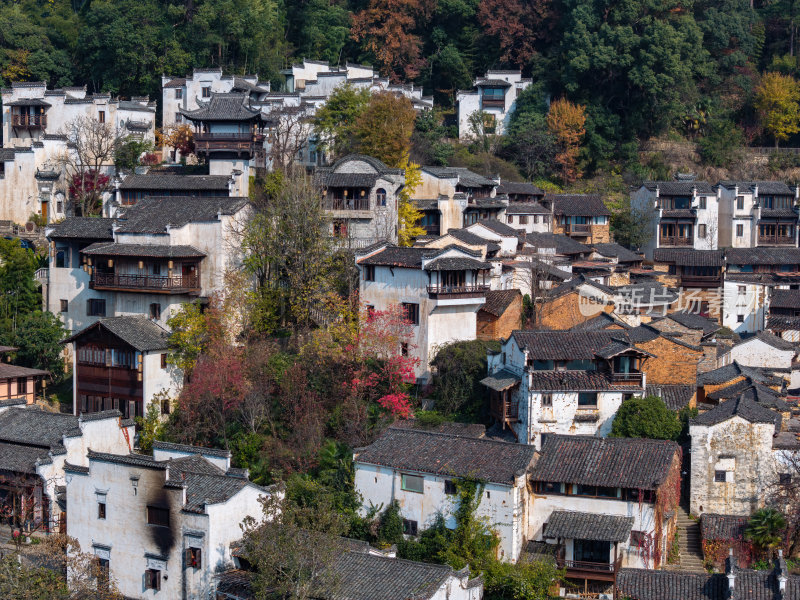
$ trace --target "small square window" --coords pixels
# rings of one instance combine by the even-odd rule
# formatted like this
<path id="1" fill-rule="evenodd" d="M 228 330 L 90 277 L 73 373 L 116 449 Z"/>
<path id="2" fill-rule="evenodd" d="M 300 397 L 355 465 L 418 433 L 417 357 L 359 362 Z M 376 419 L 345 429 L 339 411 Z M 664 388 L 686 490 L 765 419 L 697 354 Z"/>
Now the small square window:
<path id="1" fill-rule="evenodd" d="M 160 303 L 151 303 L 149 309 L 150 314 L 150 318 L 154 320 L 159 320 L 161 317 L 161 307 Z"/>
<path id="2" fill-rule="evenodd" d="M 528 223 L 528 216 L 526 215 L 521 215 L 519 218 L 519 224 L 524 225 Z"/>
<path id="3" fill-rule="evenodd" d="M 98 121 L 101 123 L 105 123 L 105 111 L 99 111 L 98 114 Z"/>
<path id="4" fill-rule="evenodd" d="M 779 476 L 779 484 L 782 485 L 790 485 L 792 482 L 792 477 L 791 473 L 780 473 Z"/>
<path id="5" fill-rule="evenodd" d="M 738 294 L 741 295 L 745 295 L 746 293 L 746 286 L 738 286 Z"/>
<path id="6" fill-rule="evenodd" d="M 205 98 L 209 98 L 211 95 L 211 87 L 209 86 L 206 86 L 202 87 L 202 97 Z"/>
<path id="7" fill-rule="evenodd" d="M 700 197 L 699 200 L 699 208 L 702 209 L 706 209 L 707 204 L 705 203 L 707 202 L 706 197 Z"/>
<path id="8" fill-rule="evenodd" d="M 424 477 L 418 475 L 406 474 L 401 474 L 401 489 L 405 491 L 409 491 L 417 493 L 423 493 L 424 489 Z"/>
<path id="9" fill-rule="evenodd" d="M 61 299 L 60 302 L 60 312 L 68 312 L 68 300 L 66 299 Z"/>
<path id="10" fill-rule="evenodd" d="M 168 508 L 165 508 L 153 506 L 146 506 L 147 516 L 147 524 L 168 527 L 170 526 L 170 513 Z"/>
<path id="11" fill-rule="evenodd" d="M 98 519 L 106 519 L 106 503 L 104 502 L 98 502 Z"/>
<path id="12" fill-rule="evenodd" d="M 722 470 L 717 470 L 715 471 L 714 480 L 716 482 L 726 482 L 727 480 L 727 472 Z"/>
<path id="13" fill-rule="evenodd" d="M 418 522 L 413 520 L 403 519 L 403 531 L 404 535 L 414 536 L 418 536 Z"/>
<path id="14" fill-rule="evenodd" d="M 737 210 L 743 210 L 744 208 L 744 197 L 742 196 L 737 196 L 736 201 L 736 206 Z"/>
<path id="15" fill-rule="evenodd" d="M 419 304 L 415 303 L 402 303 L 402 307 L 406 317 L 407 321 L 413 325 L 419 325 L 420 322 L 419 317 Z"/>
<path id="16" fill-rule="evenodd" d="M 87 316 L 99 316 L 104 317 L 106 314 L 106 303 L 105 299 L 87 299 Z"/>
<path id="17" fill-rule="evenodd" d="M 545 407 L 552 407 L 552 394 L 543 394 L 542 397 L 542 406 Z"/>
<path id="18" fill-rule="evenodd" d="M 202 549 L 194 547 L 189 547 L 186 551 L 186 566 L 196 569 L 200 569 L 202 566 Z"/>
<path id="19" fill-rule="evenodd" d="M 578 395 L 578 407 L 597 407 L 597 400 L 598 396 L 596 392 L 580 392 Z"/>
<path id="20" fill-rule="evenodd" d="M 364 281 L 371 282 L 375 281 L 375 269 L 374 265 L 366 265 L 363 272 L 364 274 Z"/>
<path id="21" fill-rule="evenodd" d="M 167 359 L 168 356 L 167 353 L 162 353 L 160 356 L 160 361 L 161 367 L 162 369 L 166 369 L 168 364 Z"/>
<path id="22" fill-rule="evenodd" d="M 149 569 L 145 571 L 145 589 L 150 589 L 158 591 L 161 589 L 161 574 L 160 570 L 153 569 Z"/>
<path id="23" fill-rule="evenodd" d="M 175 91 L 175 99 L 182 99 L 183 97 L 183 92 L 182 88 L 176 88 Z"/>
<path id="24" fill-rule="evenodd" d="M 446 495 L 453 495 L 457 494 L 457 487 L 454 481 L 450 480 L 445 480 L 444 490 Z"/>
<path id="25" fill-rule="evenodd" d="M 741 314 L 738 314 L 737 317 L 737 323 L 744 323 L 745 319 L 745 315 Z"/>

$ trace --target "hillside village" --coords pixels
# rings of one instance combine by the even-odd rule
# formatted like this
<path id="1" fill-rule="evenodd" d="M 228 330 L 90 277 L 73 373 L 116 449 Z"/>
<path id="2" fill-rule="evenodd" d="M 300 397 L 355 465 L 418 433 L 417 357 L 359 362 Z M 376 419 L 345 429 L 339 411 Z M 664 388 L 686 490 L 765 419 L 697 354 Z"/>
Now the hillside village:
<path id="1" fill-rule="evenodd" d="M 0 596 L 22 599 L 26 582 L 38 578 L 42 597 L 247 600 L 255 598 L 490 600 L 556 598 L 655 600 L 800 600 L 800 186 L 781 179 L 704 181 L 688 172 L 634 182 L 622 200 L 602 190 L 585 194 L 469 167 L 410 161 L 412 129 L 436 108 L 435 99 L 366 65 L 305 60 L 283 71 L 284 85 L 208 67 L 161 76 L 161 98 L 123 97 L 23 80 L 1 91 L 0 199 L 2 320 L 0 376 Z M 455 95 L 458 139 L 509 134 L 519 99 L 534 83 L 519 70 L 489 70 Z"/>

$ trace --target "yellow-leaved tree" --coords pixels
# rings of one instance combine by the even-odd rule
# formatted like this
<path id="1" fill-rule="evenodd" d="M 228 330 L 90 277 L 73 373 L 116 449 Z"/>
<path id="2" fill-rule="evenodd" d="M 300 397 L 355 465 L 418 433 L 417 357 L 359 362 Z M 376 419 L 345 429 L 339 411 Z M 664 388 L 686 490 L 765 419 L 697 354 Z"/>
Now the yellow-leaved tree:
<path id="1" fill-rule="evenodd" d="M 562 167 L 562 178 L 565 184 L 575 180 L 580 174 L 577 169 L 577 159 L 581 142 L 585 134 L 585 106 L 573 103 L 563 98 L 552 102 L 547 117 L 547 123 L 549 131 L 555 138 L 558 149 L 555 160 Z"/>
<path id="2" fill-rule="evenodd" d="M 414 204 L 411 198 L 416 189 L 422 182 L 421 170 L 420 165 L 407 161 L 404 166 L 405 180 L 405 186 L 399 195 L 398 216 L 398 242 L 400 246 L 411 246 L 415 238 L 425 234 L 426 230 L 418 224 L 424 215 Z"/>
<path id="3" fill-rule="evenodd" d="M 795 79 L 791 76 L 773 72 L 765 74 L 755 92 L 754 106 L 758 113 L 762 125 L 774 137 L 776 149 L 780 140 L 785 140 L 792 134 L 800 132 L 800 87 Z"/>

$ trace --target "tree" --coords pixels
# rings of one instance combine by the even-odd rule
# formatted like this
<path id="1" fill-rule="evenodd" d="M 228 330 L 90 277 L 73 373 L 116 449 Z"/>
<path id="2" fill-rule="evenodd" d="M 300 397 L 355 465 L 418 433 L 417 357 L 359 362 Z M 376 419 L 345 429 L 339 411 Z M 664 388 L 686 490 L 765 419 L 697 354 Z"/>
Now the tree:
<path id="1" fill-rule="evenodd" d="M 0 334 L 9 335 L 16 327 L 20 319 L 28 313 L 41 308 L 41 294 L 34 276 L 38 263 L 34 253 L 30 250 L 21 247 L 19 240 L 10 240 L 0 239 Z"/>
<path id="2" fill-rule="evenodd" d="M 119 145 L 114 149 L 114 162 L 115 166 L 118 171 L 131 171 L 142 163 L 143 156 L 153 151 L 155 147 L 151 141 L 133 136 L 128 136 L 121 140 Z"/>
<path id="3" fill-rule="evenodd" d="M 176 149 L 180 154 L 182 159 L 195 152 L 194 137 L 194 133 L 192 127 L 188 124 L 184 123 L 164 127 L 156 131 L 156 142 L 159 147 L 167 147 Z"/>
<path id="4" fill-rule="evenodd" d="M 252 583 L 257 597 L 273 596 L 302 600 L 318 596 L 320 590 L 325 590 L 325 597 L 334 597 L 339 581 L 332 566 L 339 555 L 346 550 L 340 537 L 347 532 L 347 521 L 336 509 L 335 497 L 323 487 L 295 477 L 287 481 L 285 493 L 273 493 L 263 499 L 263 522 L 259 523 L 249 517 L 245 520 L 242 552 L 255 571 Z"/>
<path id="5" fill-rule="evenodd" d="M 719 119 L 712 122 L 707 135 L 698 141 L 698 151 L 704 162 L 713 166 L 727 168 L 740 156 L 745 143 L 744 132 L 731 121 Z"/>
<path id="6" fill-rule="evenodd" d="M 626 197 L 616 202 L 609 202 L 607 206 L 611 212 L 610 225 L 615 241 L 628 248 L 638 249 L 646 245 L 653 236 L 653 223 L 656 213 L 631 206 L 630 199 Z"/>
<path id="7" fill-rule="evenodd" d="M 745 530 L 745 538 L 753 543 L 755 547 L 767 555 L 767 559 L 771 561 L 773 552 L 783 542 L 783 534 L 786 527 L 786 520 L 782 514 L 774 508 L 763 508 L 757 510 L 752 514 Z"/>
<path id="8" fill-rule="evenodd" d="M 484 575 L 485 585 L 484 599 L 489 600 L 548 600 L 553 597 L 550 592 L 554 584 L 562 579 L 565 573 L 557 568 L 554 561 L 540 560 L 531 562 L 522 560 L 516 564 L 498 561 L 485 571 Z"/>
<path id="9" fill-rule="evenodd" d="M 169 362 L 178 367 L 188 378 L 194 369 L 200 356 L 206 349 L 209 337 L 209 332 L 207 316 L 198 302 L 183 304 L 167 321 L 167 325 L 171 332 L 169 339 L 170 352 L 168 358 Z"/>
<path id="10" fill-rule="evenodd" d="M 369 104 L 371 96 L 368 89 L 357 89 L 348 83 L 336 88 L 326 102 L 316 113 L 314 121 L 314 127 L 320 139 L 320 147 L 329 152 L 335 157 L 341 156 L 352 149 L 355 145 L 354 129 L 357 120 Z"/>
<path id="11" fill-rule="evenodd" d="M 297 55 L 327 61 L 331 64 L 337 64 L 340 60 L 343 49 L 349 37 L 351 16 L 346 4 L 333 3 L 323 0 L 312 0 L 298 6 L 298 14 L 294 16 L 290 15 L 287 21 L 290 37 L 293 33 L 292 29 L 296 27 Z"/>
<path id="12" fill-rule="evenodd" d="M 98 213 L 102 207 L 102 194 L 108 188 L 109 178 L 104 172 L 114 161 L 115 152 L 124 139 L 120 130 L 112 122 L 102 122 L 88 115 L 77 117 L 65 125 L 61 132 L 67 139 L 67 149 L 58 157 L 58 161 L 64 170 L 70 182 L 70 200 L 77 215 L 90 216 Z"/>
<path id="13" fill-rule="evenodd" d="M 780 141 L 788 139 L 789 135 L 800 132 L 800 88 L 797 81 L 792 77 L 776 73 L 766 73 L 755 92 L 754 106 L 758 113 L 763 126 L 774 137 L 776 149 Z"/>
<path id="14" fill-rule="evenodd" d="M 297 165 L 297 156 L 308 144 L 311 128 L 311 115 L 308 107 L 303 105 L 295 107 L 285 107 L 273 113 L 277 119 L 276 125 L 272 134 L 272 140 L 270 144 L 269 159 L 273 168 L 286 172 L 292 171 Z"/>
<path id="15" fill-rule="evenodd" d="M 430 366 L 435 367 L 434 387 L 435 409 L 445 415 L 451 415 L 474 422 L 480 422 L 486 400 L 486 389 L 479 381 L 485 377 L 487 370 L 487 350 L 500 348 L 498 343 L 481 340 L 453 342 L 438 348 Z"/>
<path id="16" fill-rule="evenodd" d="M 537 114 L 529 114 L 515 122 L 504 141 L 503 156 L 517 163 L 527 180 L 550 175 L 556 156 L 556 145 L 554 137 L 548 128 L 545 117 Z"/>
<path id="17" fill-rule="evenodd" d="M 584 106 L 575 104 L 563 98 L 552 102 L 547 118 L 548 129 L 553 136 L 559 150 L 554 159 L 562 167 L 562 178 L 565 183 L 571 182 L 580 174 L 576 167 L 577 160 L 580 144 L 585 134 L 586 115 Z"/>
<path id="18" fill-rule="evenodd" d="M 351 34 L 354 40 L 364 44 L 364 48 L 374 56 L 384 76 L 389 77 L 392 82 L 413 79 L 418 76 L 425 63 L 422 53 L 422 39 L 416 32 L 421 25 L 429 19 L 432 9 L 432 3 L 428 0 L 371 0 L 366 8 L 353 15 Z"/>
<path id="19" fill-rule="evenodd" d="M 612 424 L 611 437 L 623 437 L 671 440 L 677 440 L 682 428 L 681 424 L 676 413 L 668 409 L 660 397 L 653 396 L 633 397 L 624 401 L 617 412 Z"/>
<path id="20" fill-rule="evenodd" d="M 18 348 L 15 354 L 15 362 L 19 365 L 48 371 L 56 381 L 60 380 L 64 372 L 63 348 L 62 341 L 68 336 L 68 332 L 59 317 L 50 312 L 44 312 L 37 310 L 25 315 L 21 318 L 11 339 L 14 346 Z"/>
<path id="21" fill-rule="evenodd" d="M 478 18 L 487 35 L 496 39 L 501 53 L 500 60 L 504 63 L 523 70 L 535 54 L 537 41 L 548 38 L 552 28 L 549 22 L 552 12 L 552 3 L 546 0 L 481 0 Z"/>
<path id="22" fill-rule="evenodd" d="M 398 217 L 398 242 L 400 246 L 411 246 L 415 238 L 425 234 L 426 230 L 419 225 L 423 215 L 413 202 L 411 197 L 416 189 L 422 182 L 420 166 L 414 163 L 407 163 L 404 168 L 405 180 L 405 185 L 399 196 Z"/>
<path id="23" fill-rule="evenodd" d="M 404 96 L 386 92 L 372 94 L 365 110 L 357 117 L 353 131 L 357 142 L 358 148 L 361 153 L 377 158 L 390 167 L 398 168 L 403 166 L 408 162 L 416 114 L 410 100 Z"/>

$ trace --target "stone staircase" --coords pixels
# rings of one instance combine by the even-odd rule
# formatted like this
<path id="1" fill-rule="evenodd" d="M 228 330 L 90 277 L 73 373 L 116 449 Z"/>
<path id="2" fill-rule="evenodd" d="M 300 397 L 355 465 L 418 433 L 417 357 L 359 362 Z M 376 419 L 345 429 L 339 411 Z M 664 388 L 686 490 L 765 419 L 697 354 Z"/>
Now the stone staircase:
<path id="1" fill-rule="evenodd" d="M 685 571 L 694 572 L 704 572 L 700 529 L 699 522 L 691 519 L 687 511 L 683 506 L 679 506 L 677 516 L 678 542 L 680 553 L 680 569 Z"/>

